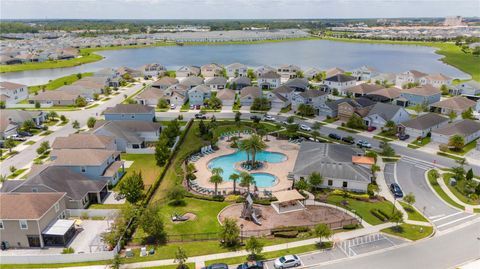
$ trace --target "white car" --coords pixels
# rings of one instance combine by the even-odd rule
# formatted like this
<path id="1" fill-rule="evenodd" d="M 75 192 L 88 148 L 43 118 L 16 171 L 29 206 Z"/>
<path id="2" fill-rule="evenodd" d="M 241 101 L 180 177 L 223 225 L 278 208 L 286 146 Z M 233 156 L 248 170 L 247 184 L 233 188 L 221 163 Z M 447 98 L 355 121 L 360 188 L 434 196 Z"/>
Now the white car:
<path id="1" fill-rule="evenodd" d="M 300 129 L 306 131 L 311 131 L 312 130 L 311 127 L 308 126 L 303 124 L 301 126 L 300 124 Z"/>
<path id="2" fill-rule="evenodd" d="M 276 120 L 275 118 L 269 115 L 266 115 L 264 118 L 265 121 L 272 121 L 272 122 Z"/>
<path id="3" fill-rule="evenodd" d="M 281 269 L 293 267 L 297 267 L 301 265 L 301 262 L 298 256 L 294 255 L 286 255 L 276 259 L 274 262 L 274 267 L 277 269 Z"/>
<path id="4" fill-rule="evenodd" d="M 170 108 L 173 109 L 177 108 L 176 107 L 176 105 L 174 104 L 170 104 Z"/>

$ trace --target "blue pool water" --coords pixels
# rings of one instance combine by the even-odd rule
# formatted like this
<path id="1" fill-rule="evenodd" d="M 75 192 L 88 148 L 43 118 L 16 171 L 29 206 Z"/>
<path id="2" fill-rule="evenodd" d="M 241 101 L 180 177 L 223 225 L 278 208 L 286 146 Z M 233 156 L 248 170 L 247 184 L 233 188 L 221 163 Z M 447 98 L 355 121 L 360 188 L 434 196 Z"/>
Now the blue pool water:
<path id="1" fill-rule="evenodd" d="M 211 160 L 208 164 L 209 169 L 220 167 L 224 170 L 222 176 L 224 180 L 229 181 L 229 176 L 234 173 L 240 173 L 235 168 L 235 163 L 247 160 L 247 156 L 246 152 L 242 151 L 237 151 L 235 153 L 218 157 Z M 264 161 L 272 163 L 279 163 L 284 161 L 288 158 L 283 154 L 274 152 L 263 151 L 256 154 L 256 161 Z M 267 173 L 252 173 L 251 175 L 254 177 L 257 187 L 270 187 L 276 184 L 276 178 L 274 175 Z"/>

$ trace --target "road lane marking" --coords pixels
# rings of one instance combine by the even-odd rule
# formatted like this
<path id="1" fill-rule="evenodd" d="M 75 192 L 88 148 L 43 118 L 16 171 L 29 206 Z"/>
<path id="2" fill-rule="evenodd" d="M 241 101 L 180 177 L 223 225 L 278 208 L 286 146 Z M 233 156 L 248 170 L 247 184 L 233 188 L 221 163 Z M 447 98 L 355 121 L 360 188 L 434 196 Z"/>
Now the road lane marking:
<path id="1" fill-rule="evenodd" d="M 445 216 L 445 214 L 441 214 L 439 215 L 431 216 L 428 218 L 433 219 L 439 218 Z"/>
<path id="2" fill-rule="evenodd" d="M 472 215 L 469 215 L 465 217 L 451 221 L 447 223 L 445 223 L 441 225 L 437 226 L 437 229 L 441 228 L 448 225 L 461 221 L 469 218 L 477 216 L 474 214 L 470 214 Z"/>
<path id="3" fill-rule="evenodd" d="M 441 221 L 441 220 L 449 218 L 459 214 L 465 213 L 461 211 L 460 211 L 440 218 L 433 220 L 433 222 Z"/>

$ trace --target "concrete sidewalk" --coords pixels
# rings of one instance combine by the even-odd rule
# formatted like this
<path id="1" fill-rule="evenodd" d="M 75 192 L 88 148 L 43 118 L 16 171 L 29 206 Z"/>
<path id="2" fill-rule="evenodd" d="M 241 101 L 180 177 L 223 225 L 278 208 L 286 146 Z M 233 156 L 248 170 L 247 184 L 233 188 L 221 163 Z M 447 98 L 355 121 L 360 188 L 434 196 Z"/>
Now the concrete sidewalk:
<path id="1" fill-rule="evenodd" d="M 457 196 L 453 194 L 449 188 L 445 183 L 443 179 L 443 174 L 445 174 L 446 173 L 438 169 L 440 176 L 437 181 L 439 185 L 446 194 L 455 202 L 465 207 L 465 212 L 470 213 L 474 213 L 474 209 L 480 209 L 480 205 L 473 205 L 465 203 L 458 198 L 457 197 Z"/>

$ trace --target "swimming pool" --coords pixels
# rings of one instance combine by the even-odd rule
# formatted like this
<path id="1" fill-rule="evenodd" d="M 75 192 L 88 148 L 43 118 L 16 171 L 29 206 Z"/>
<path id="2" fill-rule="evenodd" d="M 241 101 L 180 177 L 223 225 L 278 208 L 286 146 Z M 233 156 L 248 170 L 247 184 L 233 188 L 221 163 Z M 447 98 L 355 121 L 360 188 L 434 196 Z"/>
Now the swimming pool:
<path id="1" fill-rule="evenodd" d="M 209 169 L 220 167 L 224 170 L 222 176 L 225 181 L 230 181 L 229 176 L 234 173 L 239 173 L 239 171 L 235 169 L 235 163 L 247 160 L 247 156 L 246 152 L 242 151 L 238 151 L 228 155 L 220 156 L 211 160 L 208 164 Z M 275 152 L 263 151 L 256 154 L 256 161 L 264 161 L 272 163 L 279 163 L 284 161 L 288 158 L 284 154 Z M 277 179 L 274 175 L 267 173 L 251 173 L 255 180 L 257 187 L 270 187 L 276 184 Z"/>

